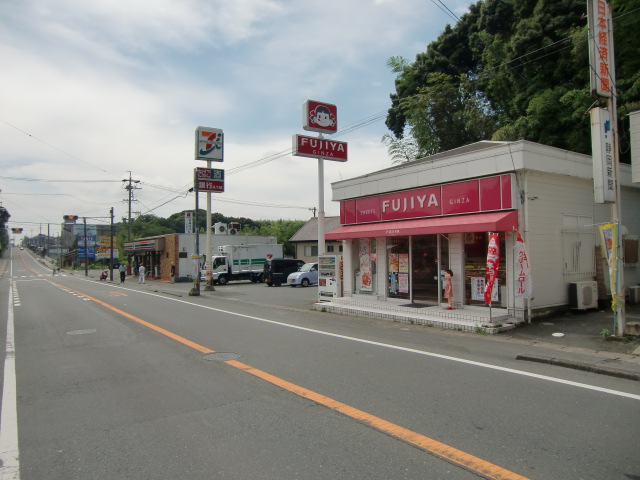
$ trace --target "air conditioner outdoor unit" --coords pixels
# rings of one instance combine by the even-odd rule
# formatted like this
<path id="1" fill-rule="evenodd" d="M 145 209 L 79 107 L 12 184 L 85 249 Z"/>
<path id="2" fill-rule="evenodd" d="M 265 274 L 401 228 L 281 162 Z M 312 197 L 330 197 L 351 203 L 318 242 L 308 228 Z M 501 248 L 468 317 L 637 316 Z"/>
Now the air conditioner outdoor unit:
<path id="1" fill-rule="evenodd" d="M 219 222 L 215 224 L 214 225 L 214 234 L 218 235 L 223 234 L 227 234 L 227 225 L 223 223 Z"/>
<path id="2" fill-rule="evenodd" d="M 239 234 L 240 228 L 240 223 L 234 222 L 233 222 L 228 225 L 228 232 L 230 235 L 234 235 Z"/>
<path id="3" fill-rule="evenodd" d="M 640 286 L 636 285 L 637 286 L 630 286 L 629 289 L 629 293 L 628 302 L 631 304 L 640 304 Z"/>
<path id="4" fill-rule="evenodd" d="M 569 299 L 571 308 L 583 310 L 598 308 L 597 281 L 583 281 L 581 282 L 569 283 Z"/>

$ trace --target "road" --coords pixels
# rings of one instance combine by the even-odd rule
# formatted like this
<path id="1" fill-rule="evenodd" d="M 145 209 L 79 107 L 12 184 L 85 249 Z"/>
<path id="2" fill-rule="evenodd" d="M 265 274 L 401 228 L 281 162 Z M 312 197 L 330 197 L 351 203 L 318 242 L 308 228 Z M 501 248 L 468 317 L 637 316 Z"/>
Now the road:
<path id="1" fill-rule="evenodd" d="M 228 285 L 194 298 L 127 281 L 124 285 L 87 279 L 82 274 L 54 276 L 24 251 L 13 249 L 0 282 L 0 308 L 9 313 L 1 334 L 6 337 L 1 433 L 2 478 L 46 479 L 166 479 L 185 478 L 248 479 L 456 479 L 483 478 L 582 479 L 640 479 L 640 382 L 515 361 L 515 345 L 490 341 L 479 336 L 312 311 L 308 306 L 315 290 L 247 284 Z"/>

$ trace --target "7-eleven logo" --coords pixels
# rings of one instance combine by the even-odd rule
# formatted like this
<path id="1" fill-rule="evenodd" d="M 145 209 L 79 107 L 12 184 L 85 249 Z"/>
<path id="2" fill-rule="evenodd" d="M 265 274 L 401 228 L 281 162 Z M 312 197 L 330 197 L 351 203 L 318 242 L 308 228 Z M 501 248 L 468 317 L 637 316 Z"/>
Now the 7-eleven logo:
<path id="1" fill-rule="evenodd" d="M 196 131 L 196 159 L 223 161 L 223 130 L 203 127 L 198 127 Z"/>

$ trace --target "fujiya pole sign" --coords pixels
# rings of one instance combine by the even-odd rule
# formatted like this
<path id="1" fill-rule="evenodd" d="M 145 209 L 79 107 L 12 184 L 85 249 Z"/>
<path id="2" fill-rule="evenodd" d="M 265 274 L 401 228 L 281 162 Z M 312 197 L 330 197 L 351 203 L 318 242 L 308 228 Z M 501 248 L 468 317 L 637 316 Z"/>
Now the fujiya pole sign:
<path id="1" fill-rule="evenodd" d="M 294 134 L 293 137 L 293 155 L 305 157 L 318 158 L 343 162 L 347 161 L 347 142 L 343 142 L 321 138 L 317 138 Z"/>
<path id="2" fill-rule="evenodd" d="M 205 160 L 222 162 L 224 154 L 224 139 L 223 132 L 221 129 L 198 126 L 195 132 L 195 160 Z"/>

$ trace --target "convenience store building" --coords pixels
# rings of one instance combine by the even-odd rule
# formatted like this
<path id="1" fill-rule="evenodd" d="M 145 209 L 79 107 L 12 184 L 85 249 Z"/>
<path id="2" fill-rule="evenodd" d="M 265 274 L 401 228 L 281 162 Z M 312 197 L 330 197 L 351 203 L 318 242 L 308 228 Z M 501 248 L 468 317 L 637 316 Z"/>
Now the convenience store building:
<path id="1" fill-rule="evenodd" d="M 500 256 L 497 285 L 493 292 L 492 308 L 501 308 L 518 321 L 570 307 L 570 287 L 577 282 L 596 282 L 598 296 L 603 303 L 609 294 L 606 266 L 601 254 L 598 225 L 610 222 L 611 206 L 594 202 L 592 157 L 527 141 L 507 142 L 483 141 L 422 159 L 332 184 L 333 200 L 340 202 L 340 227 L 326 234 L 326 240 L 343 240 L 343 294 L 346 299 L 368 300 L 412 307 L 442 305 L 443 270 L 453 270 L 453 303 L 457 313 L 487 308 L 482 294 L 490 232 L 499 234 Z M 622 164 L 620 170 L 621 196 L 626 285 L 638 285 L 640 278 L 638 259 L 638 237 L 640 233 L 640 185 L 631 182 L 631 166 Z M 518 261 L 515 257 L 516 230 L 520 232 L 527 248 L 533 286 L 533 299 L 527 300 L 516 295 Z"/>

